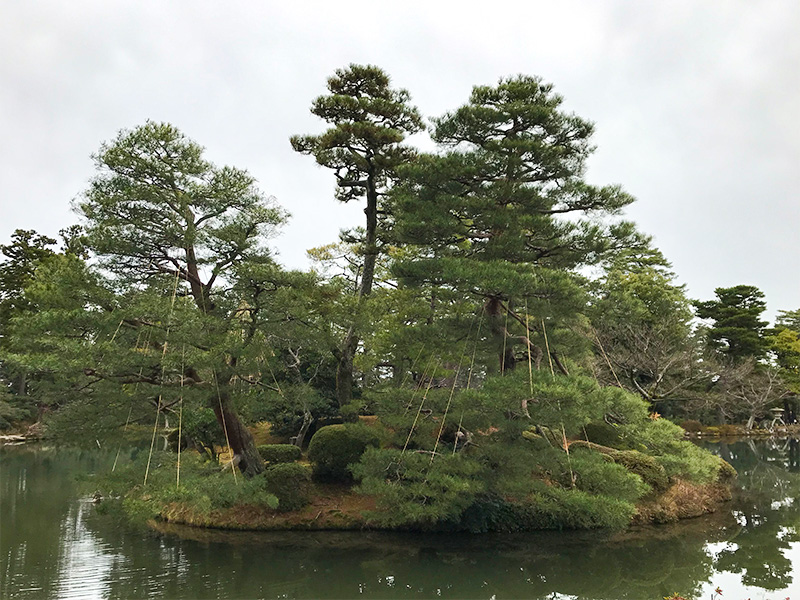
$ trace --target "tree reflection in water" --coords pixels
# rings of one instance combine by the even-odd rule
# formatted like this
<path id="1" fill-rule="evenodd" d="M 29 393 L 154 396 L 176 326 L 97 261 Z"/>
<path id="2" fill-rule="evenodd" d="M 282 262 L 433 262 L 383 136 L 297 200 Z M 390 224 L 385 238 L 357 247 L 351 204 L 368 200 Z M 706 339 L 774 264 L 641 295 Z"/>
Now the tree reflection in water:
<path id="1" fill-rule="evenodd" d="M 728 546 L 717 554 L 714 565 L 716 570 L 741 574 L 743 584 L 770 590 L 784 589 L 792 583 L 794 574 L 789 552 L 792 543 L 799 541 L 798 526 L 800 514 L 800 443 L 797 439 L 757 441 L 750 440 L 729 445 L 723 443 L 719 445 L 719 453 L 739 470 L 739 484 L 741 489 L 736 498 L 735 515 L 741 527 L 728 540 Z"/>
<path id="2" fill-rule="evenodd" d="M 797 539 L 800 490 L 800 445 L 797 440 L 719 444 L 711 446 L 738 469 L 742 488 L 728 510 L 669 526 L 638 528 L 624 533 L 550 532 L 501 536 L 389 534 L 374 532 L 227 532 L 165 526 L 158 532 L 133 530 L 83 504 L 80 528 L 73 527 L 77 491 L 65 482 L 81 470 L 98 469 L 98 460 L 84 453 L 3 450 L 1 557 L 6 561 L 4 577 L 0 579 L 0 597 L 40 598 L 64 596 L 66 557 L 77 557 L 75 544 L 80 544 L 82 577 L 94 579 L 96 595 L 104 598 L 155 597 L 180 598 L 337 598 L 346 597 L 385 598 L 429 597 L 462 598 L 570 598 L 602 600 L 660 598 L 676 592 L 695 599 L 719 583 L 723 570 L 738 574 L 743 584 L 772 591 L 791 585 L 795 578 L 789 552 Z M 725 595 L 753 595 L 752 590 L 732 589 L 728 583 Z"/>

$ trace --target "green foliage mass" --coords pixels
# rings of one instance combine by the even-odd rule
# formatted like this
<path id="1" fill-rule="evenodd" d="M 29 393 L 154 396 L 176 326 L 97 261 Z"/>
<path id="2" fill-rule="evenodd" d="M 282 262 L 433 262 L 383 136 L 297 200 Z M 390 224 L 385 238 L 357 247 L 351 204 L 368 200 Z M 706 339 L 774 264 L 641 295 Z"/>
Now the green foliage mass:
<path id="1" fill-rule="evenodd" d="M 377 447 L 380 443 L 379 435 L 372 429 L 361 424 L 343 424 L 326 426 L 317 431 L 309 443 L 308 457 L 314 466 L 314 476 L 324 480 L 329 480 L 347 482 L 352 481 L 350 466 L 358 462 L 362 454 L 370 447 Z"/>
<path id="2" fill-rule="evenodd" d="M 430 455 L 412 451 L 404 452 L 400 450 L 371 448 L 365 453 L 362 459 L 353 469 L 354 476 L 361 480 L 360 492 L 378 495 L 379 509 L 372 517 L 382 525 L 392 527 L 432 528 L 444 521 L 457 520 L 466 508 L 473 503 L 477 495 L 485 490 L 484 470 L 479 463 L 459 455 L 447 455 L 433 462 Z"/>
<path id="3" fill-rule="evenodd" d="M 634 503 L 652 490 L 651 485 L 625 463 L 614 458 L 614 462 L 609 461 L 602 454 L 586 449 L 579 449 L 569 454 L 568 467 L 577 474 L 575 484 L 578 489 L 594 495 L 600 495 L 619 499 L 625 502 Z"/>
<path id="4" fill-rule="evenodd" d="M 618 388 L 606 388 L 583 376 L 555 376 L 543 371 L 528 373 L 519 372 L 487 378 L 480 389 L 449 394 L 447 390 L 428 391 L 424 399 L 386 395 L 381 417 L 396 433 L 395 445 L 407 447 L 406 451 L 393 449 L 369 451 L 353 470 L 361 482 L 360 491 L 378 496 L 380 512 L 375 518 L 393 526 L 445 528 L 474 519 L 478 524 L 464 526 L 479 530 L 486 527 L 507 531 L 534 525 L 550 528 L 587 526 L 612 528 L 628 521 L 634 510 L 634 503 L 655 488 L 664 489 L 667 476 L 654 458 L 642 455 L 643 468 L 632 460 L 618 462 L 594 450 L 580 449 L 568 454 L 561 448 L 564 436 L 581 435 L 583 425 L 613 417 L 623 435 L 626 427 L 646 428 L 650 422 L 646 404 L 638 397 Z M 431 416 L 413 420 L 417 403 L 439 416 L 450 405 L 451 414 L 457 415 L 449 424 Z M 458 431 L 470 433 L 469 443 L 459 442 Z M 482 507 L 506 517 L 481 515 Z M 540 435 L 530 430 L 531 422 L 537 424 Z M 518 521 L 513 526 L 502 520 L 508 517 Z M 650 472 L 661 470 L 661 480 Z M 522 402 L 527 401 L 527 416 Z"/>
<path id="5" fill-rule="evenodd" d="M 300 448 L 294 445 L 288 444 L 269 444 L 265 445 L 259 445 L 257 448 L 262 458 L 265 462 L 274 464 L 279 463 L 290 463 L 298 460 L 302 457 L 302 452 Z"/>
<path id="6" fill-rule="evenodd" d="M 713 347 L 732 359 L 740 359 L 751 356 L 760 357 L 765 353 L 765 341 L 761 335 L 767 323 L 759 318 L 766 308 L 763 292 L 753 286 L 739 285 L 728 288 L 718 288 L 714 291 L 718 299 L 695 303 L 698 317 L 713 320 L 714 324 L 708 331 L 708 338 Z"/>
<path id="7" fill-rule="evenodd" d="M 200 514 L 208 514 L 212 510 L 229 508 L 236 505 L 250 505 L 277 508 L 279 504 L 278 498 L 268 490 L 267 479 L 260 477 L 247 479 L 240 476 L 235 481 L 231 472 L 220 472 L 219 466 L 204 459 L 198 453 L 188 452 L 181 455 L 180 472 L 180 485 L 177 484 L 177 463 L 175 454 L 170 452 L 154 452 L 151 458 L 148 452 L 140 452 L 133 460 L 119 464 L 114 472 L 105 475 L 91 484 L 111 506 L 105 509 L 113 509 L 115 504 L 121 503 L 125 514 L 135 521 L 142 521 L 157 517 L 174 502 Z M 149 463 L 147 483 L 142 482 Z"/>
<path id="8" fill-rule="evenodd" d="M 637 475 L 656 492 L 662 492 L 666 490 L 669 484 L 669 478 L 665 469 L 655 458 L 634 450 L 619 450 L 606 455 L 617 464 L 625 468 L 631 473 Z"/>
<path id="9" fill-rule="evenodd" d="M 664 469 L 669 477 L 679 477 L 701 484 L 711 483 L 717 479 L 720 469 L 720 464 L 716 457 L 692 443 L 683 439 L 683 429 L 666 419 L 656 419 L 628 425 L 621 427 L 625 439 L 636 449 L 655 458 Z"/>
<path id="10" fill-rule="evenodd" d="M 283 512 L 297 510 L 308 504 L 311 498 L 312 488 L 311 478 L 309 469 L 302 464 L 288 463 L 276 464 L 267 468 L 261 476 L 265 481 L 265 489 L 278 499 L 278 510 Z"/>

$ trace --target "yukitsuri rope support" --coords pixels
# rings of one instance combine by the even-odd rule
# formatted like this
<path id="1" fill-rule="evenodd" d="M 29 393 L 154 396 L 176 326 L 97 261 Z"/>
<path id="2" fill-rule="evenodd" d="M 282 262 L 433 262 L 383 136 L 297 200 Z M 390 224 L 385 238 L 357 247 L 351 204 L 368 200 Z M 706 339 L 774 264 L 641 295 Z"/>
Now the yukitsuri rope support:
<path id="1" fill-rule="evenodd" d="M 165 366 L 164 361 L 167 350 L 172 318 L 176 297 L 180 271 L 176 271 L 175 281 L 171 301 L 170 309 L 167 319 L 167 326 L 163 346 L 161 360 L 161 376 L 159 396 L 157 402 L 156 415 L 146 469 L 143 482 L 145 486 L 147 483 L 157 429 L 161 408 L 161 404 L 163 392 L 163 382 L 165 371 Z"/>

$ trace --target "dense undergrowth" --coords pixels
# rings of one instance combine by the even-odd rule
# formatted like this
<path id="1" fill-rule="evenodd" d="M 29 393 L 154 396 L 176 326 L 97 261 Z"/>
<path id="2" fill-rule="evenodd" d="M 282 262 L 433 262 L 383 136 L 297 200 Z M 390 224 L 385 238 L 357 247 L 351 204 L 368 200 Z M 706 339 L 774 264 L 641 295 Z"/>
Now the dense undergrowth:
<path id="1" fill-rule="evenodd" d="M 608 390 L 587 379 L 577 378 L 567 382 L 567 392 L 581 389 L 583 414 L 573 413 L 572 422 L 586 421 L 582 439 L 556 426 L 559 413 L 548 417 L 547 399 L 566 392 L 555 385 L 539 387 L 541 401 L 531 408 L 531 417 L 543 425 L 535 427 L 513 415 L 483 424 L 491 410 L 501 410 L 489 380 L 488 393 L 469 393 L 469 405 L 459 405 L 461 429 L 474 428 L 468 443 L 442 425 L 440 419 L 425 418 L 409 433 L 388 412 L 385 418 L 323 427 L 312 438 L 306 458 L 295 446 L 275 444 L 260 446 L 266 464 L 263 473 L 250 478 L 223 468 L 206 453 L 183 451 L 179 485 L 177 479 L 177 455 L 173 452 L 156 452 L 149 460 L 144 452 L 104 478 L 97 491 L 137 521 L 157 518 L 177 520 L 190 513 L 192 521 L 214 526 L 217 514 L 243 507 L 276 515 L 298 512 L 320 496 L 319 484 L 334 483 L 346 491 L 337 501 L 360 494 L 374 499 L 374 508 L 354 517 L 362 527 L 435 531 L 508 532 L 547 529 L 624 528 L 634 520 L 667 521 L 712 510 L 714 501 L 725 498 L 725 493 L 705 491 L 736 475 L 727 463 L 683 439 L 683 430 L 669 421 L 648 415 L 641 400 L 618 390 Z M 499 404 L 515 402 L 514 381 L 526 383 L 522 378 L 508 377 L 502 382 L 505 396 Z M 616 424 L 602 419 L 609 414 L 615 415 Z M 247 527 L 246 517 L 236 526 Z M 693 497 L 697 507 L 687 506 Z"/>

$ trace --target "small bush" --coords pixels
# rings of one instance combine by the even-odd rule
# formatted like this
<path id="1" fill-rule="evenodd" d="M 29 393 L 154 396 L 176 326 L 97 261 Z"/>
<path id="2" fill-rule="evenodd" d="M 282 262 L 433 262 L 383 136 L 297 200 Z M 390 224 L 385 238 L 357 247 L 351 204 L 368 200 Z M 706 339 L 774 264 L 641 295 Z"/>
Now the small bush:
<path id="1" fill-rule="evenodd" d="M 717 427 L 718 435 L 725 437 L 733 437 L 741 435 L 741 429 L 739 426 L 731 424 L 724 424 Z"/>
<path id="2" fill-rule="evenodd" d="M 586 424 L 584 428 L 584 432 L 586 437 L 590 442 L 604 446 L 613 447 L 619 447 L 622 440 L 617 428 L 603 421 Z"/>
<path id="3" fill-rule="evenodd" d="M 301 449 L 295 445 L 289 444 L 268 444 L 259 446 L 256 448 L 264 461 L 272 464 L 285 463 L 290 463 L 299 460 L 302 455 Z"/>
<path id="4" fill-rule="evenodd" d="M 462 513 L 473 503 L 477 495 L 486 491 L 486 470 L 480 462 L 462 454 L 444 454 L 432 462 L 429 455 L 392 449 L 370 449 L 365 452 L 361 460 L 353 469 L 360 482 L 359 492 L 376 496 L 379 510 L 369 516 L 381 525 L 396 528 L 412 527 L 416 529 L 439 529 L 445 524 L 458 523 Z"/>
<path id="5" fill-rule="evenodd" d="M 576 487 L 581 490 L 594 495 L 602 495 L 629 502 L 634 502 L 651 491 L 651 485 L 638 473 L 615 461 L 611 462 L 601 454 L 585 449 L 579 449 L 571 454 L 570 468 L 575 476 Z"/>
<path id="6" fill-rule="evenodd" d="M 311 440 L 308 450 L 308 457 L 314 464 L 313 475 L 319 479 L 348 482 L 352 482 L 352 475 L 349 469 L 350 465 L 357 463 L 367 448 L 379 446 L 379 436 L 368 427 L 359 424 L 328 425 L 317 431 Z"/>
<path id="7" fill-rule="evenodd" d="M 528 529 L 577 529 L 604 528 L 621 529 L 629 525 L 636 509 L 633 504 L 605 496 L 596 496 L 577 490 L 568 490 L 556 488 L 548 488 L 540 494 L 536 494 L 526 506 L 523 514 L 527 515 L 526 524 Z"/>
<path id="8" fill-rule="evenodd" d="M 704 426 L 699 421 L 691 419 L 682 422 L 680 425 L 686 432 L 693 433 L 698 433 L 704 430 Z"/>
<path id="9" fill-rule="evenodd" d="M 617 451 L 608 455 L 614 462 L 624 467 L 630 472 L 640 476 L 644 482 L 651 486 L 655 492 L 660 492 L 665 491 L 669 484 L 669 479 L 663 466 L 654 458 L 634 450 L 627 451 Z"/>
<path id="10" fill-rule="evenodd" d="M 285 511 L 297 510 L 305 506 L 310 502 L 311 494 L 311 481 L 308 469 L 301 465 L 293 463 L 281 463 L 268 468 L 262 475 L 265 482 L 266 490 L 278 498 L 278 511 Z"/>

